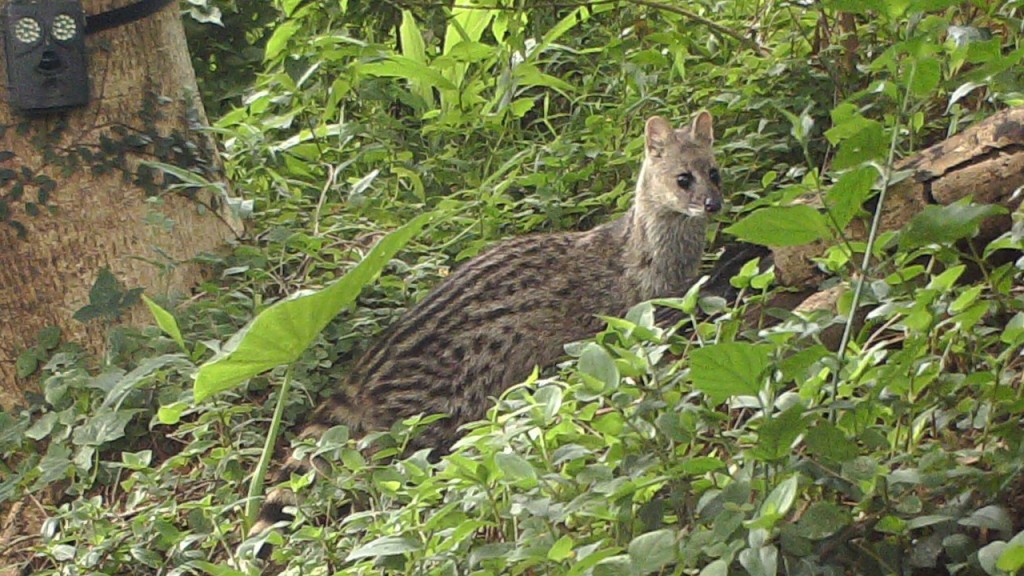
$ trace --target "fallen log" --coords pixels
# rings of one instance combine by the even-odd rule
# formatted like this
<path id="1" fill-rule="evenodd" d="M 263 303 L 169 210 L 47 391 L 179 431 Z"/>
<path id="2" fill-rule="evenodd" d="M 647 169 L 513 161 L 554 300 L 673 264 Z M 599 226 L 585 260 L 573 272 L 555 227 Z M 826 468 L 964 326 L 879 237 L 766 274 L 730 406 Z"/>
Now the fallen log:
<path id="1" fill-rule="evenodd" d="M 910 171 L 910 176 L 893 185 L 888 191 L 880 222 L 880 232 L 900 229 L 928 204 L 946 205 L 969 196 L 977 203 L 1000 205 L 1012 211 L 1019 207 L 1024 186 L 1024 107 L 1017 107 L 1000 112 L 954 136 L 897 163 L 895 171 Z M 811 260 L 822 256 L 829 245 L 825 240 L 805 245 L 771 248 L 771 259 L 775 266 L 777 278 L 781 285 L 802 290 L 815 291 L 822 277 Z M 988 219 L 982 226 L 982 237 L 991 238 L 1009 229 L 1010 217 Z M 861 240 L 867 238 L 867 228 L 862 221 L 854 220 L 845 232 L 848 239 Z"/>

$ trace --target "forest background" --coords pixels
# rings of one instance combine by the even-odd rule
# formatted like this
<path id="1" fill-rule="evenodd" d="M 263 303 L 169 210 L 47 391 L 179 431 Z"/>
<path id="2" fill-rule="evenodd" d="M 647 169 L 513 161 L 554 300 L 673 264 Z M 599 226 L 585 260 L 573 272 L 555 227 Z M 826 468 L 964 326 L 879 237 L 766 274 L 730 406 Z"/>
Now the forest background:
<path id="1" fill-rule="evenodd" d="M 0 502 L 24 502 L 45 519 L 38 533 L 9 535 L 0 553 L 43 574 L 245 574 L 259 570 L 245 555 L 264 538 L 275 544 L 273 562 L 289 574 L 910 574 L 1010 574 L 1024 566 L 1022 451 L 1024 310 L 1019 213 L 967 202 L 931 207 L 905 228 L 854 241 L 841 233 L 852 220 L 869 224 L 885 206 L 881 193 L 906 176 L 895 163 L 1002 109 L 1024 104 L 1024 2 L 971 0 L 657 2 L 641 0 L 562 2 L 460 0 L 456 3 L 188 0 L 185 18 L 200 89 L 235 194 L 250 203 L 249 236 L 225 253 L 206 257 L 214 273 L 190 298 L 153 301 L 153 327 L 111 327 L 107 356 L 97 359 L 45 332 L 19 363 L 24 376 L 38 379 L 41 393 L 22 411 L 0 414 Z M 728 297 L 689 295 L 669 302 L 683 320 L 659 326 L 651 304 L 639 306 L 590 341 L 567 347 L 568 361 L 515 389 L 439 463 L 400 448 L 430 418 L 402 423 L 383 436 L 396 448 L 366 456 L 342 427 L 303 445 L 335 462 L 330 481 L 290 480 L 303 499 L 290 530 L 243 540 L 258 492 L 250 488 L 268 430 L 296 421 L 336 384 L 349 362 L 376 334 L 462 262 L 501 238 L 520 234 L 589 229 L 627 208 L 643 147 L 642 122 L 655 113 L 683 121 L 702 108 L 712 111 L 729 209 L 713 227 L 707 268 L 737 239 L 770 247 L 824 241 L 832 245 L 816 263 L 822 288 L 839 288 L 838 307 L 805 314 L 764 306 L 779 290 L 771 264 L 753 260 L 732 279 Z M 235 333 L 296 291 L 329 286 L 337 297 L 317 318 L 340 314 L 294 356 L 294 341 L 266 338 L 259 352 L 279 367 L 234 386 L 197 389 L 194 375 Z M 346 276 L 376 244 L 381 275 Z M 992 215 L 1003 220 L 1002 234 L 965 244 Z M 839 350 L 824 335 L 837 329 L 847 334 Z"/>

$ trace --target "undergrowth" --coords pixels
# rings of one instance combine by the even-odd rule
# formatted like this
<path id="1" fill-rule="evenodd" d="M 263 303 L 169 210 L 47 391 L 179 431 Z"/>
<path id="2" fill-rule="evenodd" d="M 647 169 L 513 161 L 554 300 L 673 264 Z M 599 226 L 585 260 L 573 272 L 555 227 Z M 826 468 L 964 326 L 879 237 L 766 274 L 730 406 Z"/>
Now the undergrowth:
<path id="1" fill-rule="evenodd" d="M 241 574 L 260 570 L 250 553 L 264 539 L 275 545 L 271 562 L 287 574 L 885 574 L 1004 574 L 1024 567 L 1021 351 L 1024 340 L 1021 216 L 967 202 L 927 209 L 905 230 L 874 233 L 871 243 L 846 241 L 837 230 L 886 208 L 878 193 L 902 177 L 894 163 L 1004 107 L 1022 104 L 1021 2 L 690 2 L 685 8 L 624 1 L 561 5 L 481 2 L 403 10 L 390 3 L 281 1 L 249 7 L 227 0 L 191 3 L 223 15 L 230 34 L 203 46 L 198 70 L 235 189 L 255 205 L 249 240 L 210 264 L 217 274 L 185 302 L 154 297 L 155 326 L 141 330 L 112 328 L 108 356 L 97 360 L 46 332 L 18 365 L 41 382 L 22 411 L 0 413 L 0 500 L 46 513 L 41 531 L 0 541 L 0 555 L 31 566 L 39 574 Z M 676 325 L 656 324 L 653 305 L 641 304 L 589 341 L 568 344 L 566 360 L 511 390 L 440 460 L 401 449 L 431 417 L 407 421 L 371 439 L 350 438 L 343 426 L 295 447 L 324 455 L 332 468 L 321 482 L 304 475 L 288 482 L 303 498 L 291 527 L 267 535 L 244 538 L 248 492 L 286 372 L 293 385 L 281 405 L 284 424 L 296 423 L 333 387 L 369 340 L 463 261 L 507 235 L 590 228 L 624 211 L 630 200 L 647 115 L 681 118 L 702 107 L 716 117 L 716 149 L 733 206 L 712 232 L 711 268 L 720 248 L 739 239 L 772 246 L 826 240 L 834 246 L 816 264 L 824 287 L 840 291 L 837 310 L 802 314 L 766 306 L 782 289 L 769 262 L 752 262 L 733 278 L 730 298 L 689 295 L 663 303 L 682 312 Z M 347 273 L 385 236 L 423 213 L 434 217 L 366 282 L 317 319 L 328 324 L 298 356 L 198 402 L 193 375 L 253 319 L 300 290 L 324 288 Z M 997 212 L 1011 225 L 1001 236 L 965 243 Z M 218 37 L 214 24 L 189 23 L 197 38 Z M 290 342 L 266 341 L 267 359 Z M 837 352 L 837 336 L 850 326 L 847 348 Z M 236 43 L 262 47 L 262 60 Z"/>

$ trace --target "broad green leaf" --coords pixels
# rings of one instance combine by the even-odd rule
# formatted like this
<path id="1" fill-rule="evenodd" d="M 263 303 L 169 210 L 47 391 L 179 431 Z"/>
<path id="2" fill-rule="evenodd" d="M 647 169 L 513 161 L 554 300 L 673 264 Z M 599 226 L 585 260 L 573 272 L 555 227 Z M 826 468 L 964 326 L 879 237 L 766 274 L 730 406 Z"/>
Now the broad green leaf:
<path id="1" fill-rule="evenodd" d="M 843 108 L 839 107 L 833 111 L 834 126 L 825 133 L 829 141 L 838 148 L 833 164 L 833 169 L 840 170 L 855 167 L 865 162 L 884 158 L 888 150 L 888 146 L 882 124 L 875 120 L 864 117 L 857 113 L 848 116 L 844 116 Z"/>
<path id="2" fill-rule="evenodd" d="M 811 453 L 818 457 L 825 458 L 838 462 L 846 462 L 856 457 L 858 453 L 856 444 L 851 440 L 840 430 L 831 423 L 823 420 L 809 430 L 805 437 L 804 441 Z"/>
<path id="3" fill-rule="evenodd" d="M 799 486 L 798 477 L 795 475 L 788 478 L 777 485 L 768 496 L 763 503 L 760 510 L 762 514 L 774 514 L 783 515 L 787 514 L 795 501 L 798 487 Z"/>
<path id="4" fill-rule="evenodd" d="M 756 396 L 763 387 L 762 377 L 770 362 L 771 347 L 768 345 L 733 342 L 716 344 L 693 350 L 690 355 L 690 369 L 695 388 L 707 394 L 713 403 L 718 404 L 734 396 Z"/>
<path id="5" fill-rule="evenodd" d="M 1024 546 L 1011 544 L 1004 549 L 999 555 L 996 564 L 997 568 L 1011 574 L 1017 574 L 1024 566 Z"/>
<path id="6" fill-rule="evenodd" d="M 81 322 L 85 322 L 99 318 L 110 320 L 117 320 L 124 311 L 138 303 L 143 289 L 139 288 L 126 289 L 108 268 L 102 268 L 98 273 L 97 278 L 89 292 L 89 303 L 75 312 L 73 318 Z"/>
<path id="7" fill-rule="evenodd" d="M 941 66 L 939 60 L 934 58 L 923 58 L 916 61 L 914 73 L 910 88 L 912 93 L 919 98 L 923 98 L 927 97 L 937 88 L 941 78 Z"/>
<path id="8" fill-rule="evenodd" d="M 376 539 L 350 552 L 345 561 L 351 561 L 364 558 L 374 558 L 384 556 L 389 556 L 411 552 L 421 549 L 420 543 L 411 537 L 403 536 L 384 536 Z"/>
<path id="9" fill-rule="evenodd" d="M 408 10 L 402 10 L 402 22 L 399 29 L 402 55 L 416 62 L 425 63 L 427 62 L 425 50 L 425 44 L 420 30 L 412 13 Z"/>
<path id="10" fill-rule="evenodd" d="M 317 292 L 304 291 L 273 305 L 262 312 L 247 326 L 233 336 L 218 355 L 198 369 L 194 386 L 194 402 L 199 402 L 213 394 L 229 389 L 262 372 L 295 361 L 329 322 L 342 310 L 354 301 L 364 286 L 370 283 L 397 252 L 430 221 L 436 216 L 435 212 L 420 215 L 381 239 L 362 261 L 336 282 Z"/>
<path id="11" fill-rule="evenodd" d="M 539 86 L 551 88 L 567 96 L 575 92 L 575 88 L 570 84 L 560 79 L 542 72 L 535 66 L 531 64 L 521 64 L 514 69 L 514 76 L 520 86 L 529 87 Z"/>
<path id="12" fill-rule="evenodd" d="M 978 561 L 984 571 L 991 576 L 1000 576 L 1003 574 L 998 568 L 998 563 L 1003 553 L 1009 546 L 1005 541 L 995 541 L 979 549 L 977 553 Z"/>
<path id="13" fill-rule="evenodd" d="M 955 518 L 947 515 L 936 515 L 931 515 L 917 516 L 909 520 L 906 525 L 908 530 L 914 530 L 925 527 L 949 522 Z"/>
<path id="14" fill-rule="evenodd" d="M 903 249 L 907 250 L 931 244 L 947 244 L 975 235 L 981 222 L 986 218 L 1007 212 L 1004 208 L 998 206 L 970 204 L 965 200 L 944 206 L 928 205 L 912 219 L 902 231 L 900 237 L 900 244 Z"/>
<path id="15" fill-rule="evenodd" d="M 792 454 L 794 441 L 807 429 L 807 422 L 802 418 L 803 412 L 803 405 L 796 404 L 781 414 L 773 415 L 758 428 L 757 444 L 751 452 L 756 458 L 767 461 L 775 461 L 786 457 Z"/>
<path id="16" fill-rule="evenodd" d="M 566 534 L 559 539 L 549 550 L 547 554 L 547 559 L 552 561 L 559 562 L 570 558 L 573 554 L 573 548 L 574 542 L 571 536 Z"/>
<path id="17" fill-rule="evenodd" d="M 724 469 L 726 466 L 724 462 L 718 458 L 707 456 L 688 458 L 679 465 L 678 473 L 684 476 L 689 475 L 700 476 L 716 470 Z"/>
<path id="18" fill-rule="evenodd" d="M 127 468 L 133 470 L 142 470 L 150 465 L 152 458 L 152 450 L 144 450 L 137 452 L 121 452 L 121 458 L 122 464 Z"/>
<path id="19" fill-rule="evenodd" d="M 216 564 L 206 561 L 199 560 L 191 563 L 195 566 L 211 576 L 247 576 L 247 573 L 235 569 L 221 564 Z"/>
<path id="20" fill-rule="evenodd" d="M 187 350 L 179 328 L 173 315 L 164 309 L 143 294 L 142 299 L 149 309 L 154 317 L 159 328 L 173 339 L 183 351 Z"/>
<path id="21" fill-rule="evenodd" d="M 703 568 L 699 574 L 699 576 L 728 576 L 729 572 L 728 567 L 728 563 L 720 559 L 716 559 Z"/>
<path id="22" fill-rule="evenodd" d="M 750 576 L 776 576 L 778 572 L 777 568 L 778 552 L 777 548 L 771 545 L 754 548 L 746 548 L 740 552 L 738 558 L 740 563 Z"/>
<path id="23" fill-rule="evenodd" d="M 724 230 L 743 241 L 766 246 L 791 246 L 807 244 L 830 236 L 826 218 L 816 210 L 806 205 L 766 207 L 756 210 Z"/>
<path id="24" fill-rule="evenodd" d="M 588 20 L 590 17 L 591 12 L 586 6 L 582 6 L 570 12 L 557 23 L 546 31 L 542 39 L 533 53 L 536 55 L 540 54 L 573 28 Z"/>
<path id="25" fill-rule="evenodd" d="M 46 455 L 40 460 L 38 466 L 39 472 L 39 476 L 33 485 L 33 489 L 38 489 L 58 480 L 62 480 L 67 477 L 68 473 L 73 466 L 71 460 L 71 449 L 61 444 L 52 443 L 48 446 Z"/>
<path id="26" fill-rule="evenodd" d="M 41 330 L 37 336 L 37 342 L 39 346 L 46 350 L 51 350 L 55 348 L 60 344 L 61 334 L 60 328 L 56 326 L 47 326 Z"/>
<path id="27" fill-rule="evenodd" d="M 425 45 L 421 32 L 412 13 L 408 10 L 402 10 L 402 22 L 399 29 L 402 55 L 412 61 L 422 64 L 427 65 Z M 425 105 L 432 106 L 434 99 L 431 85 L 420 79 L 410 80 L 410 87 L 413 92 L 418 95 Z"/>
<path id="28" fill-rule="evenodd" d="M 678 549 L 675 531 L 670 529 L 662 529 L 642 534 L 636 537 L 631 541 L 628 547 L 628 554 L 635 574 L 648 574 L 659 570 L 677 559 L 677 553 Z"/>
<path id="29" fill-rule="evenodd" d="M 456 4 L 450 11 L 451 16 L 446 28 L 442 51 L 442 55 L 448 55 L 461 41 L 478 42 L 484 32 L 499 11 L 488 9 L 471 1 L 463 4 Z M 470 65 L 465 63 L 458 63 L 453 66 L 446 68 L 443 74 L 453 88 L 448 89 L 442 88 L 442 103 L 445 110 L 450 109 L 458 105 L 459 100 L 465 96 L 458 91 L 462 86 Z"/>
<path id="30" fill-rule="evenodd" d="M 1018 312 L 1007 323 L 1000 338 L 1006 344 L 1016 345 L 1024 334 L 1024 312 Z"/>
<path id="31" fill-rule="evenodd" d="M 170 425 L 177 424 L 180 420 L 181 416 L 188 407 L 188 405 L 184 402 L 173 402 L 175 403 L 159 407 L 157 415 L 157 419 L 161 424 Z"/>
<path id="32" fill-rule="evenodd" d="M 578 369 L 583 374 L 589 376 L 593 379 L 592 384 L 603 384 L 603 390 L 611 390 L 618 387 L 620 376 L 618 368 L 607 350 L 595 343 L 590 342 L 585 345 L 578 362 Z"/>
<path id="33" fill-rule="evenodd" d="M 863 166 L 843 174 L 827 193 L 827 199 L 830 213 L 839 229 L 845 229 L 846 226 L 861 209 L 864 203 L 870 195 L 874 184 L 878 176 L 877 170 L 870 166 Z"/>
<path id="34" fill-rule="evenodd" d="M 796 526 L 800 535 L 811 540 L 819 540 L 829 537 L 850 524 L 851 520 L 848 512 L 831 502 L 820 501 L 812 504 L 801 516 Z"/>
<path id="35" fill-rule="evenodd" d="M 124 428 L 133 416 L 135 411 L 124 410 L 115 412 L 107 409 L 103 409 L 92 415 L 84 425 L 76 428 L 73 435 L 73 444 L 80 446 L 91 446 L 98 447 L 124 436 Z"/>
<path id="36" fill-rule="evenodd" d="M 536 479 L 536 472 L 529 462 L 517 454 L 513 453 L 499 453 L 495 455 L 495 462 L 506 478 L 511 481 L 527 480 L 528 481 Z"/>
<path id="37" fill-rule="evenodd" d="M 950 290 L 965 270 L 966 266 L 962 264 L 951 266 L 938 275 L 934 276 L 929 282 L 926 288 L 929 290 L 934 290 L 944 292 Z"/>
<path id="38" fill-rule="evenodd" d="M 265 50 L 265 60 L 273 60 L 285 49 L 289 40 L 299 31 L 300 25 L 299 21 L 288 21 L 277 27 L 267 42 Z"/>
<path id="39" fill-rule="evenodd" d="M 418 86 L 435 86 L 442 89 L 455 90 L 456 86 L 439 72 L 425 64 L 403 56 L 394 55 L 385 60 L 358 65 L 358 71 L 372 76 L 383 77 L 394 77 L 406 79 Z"/>
<path id="40" fill-rule="evenodd" d="M 1008 535 L 1012 530 L 1013 526 L 1013 522 L 1010 515 L 1004 507 L 996 505 L 989 505 L 975 511 L 968 517 L 960 520 L 959 524 L 976 528 L 995 530 Z"/>
<path id="41" fill-rule="evenodd" d="M 622 554 L 609 557 L 603 559 L 594 566 L 593 573 L 594 576 L 633 576 L 635 573 L 631 564 L 631 556 Z"/>

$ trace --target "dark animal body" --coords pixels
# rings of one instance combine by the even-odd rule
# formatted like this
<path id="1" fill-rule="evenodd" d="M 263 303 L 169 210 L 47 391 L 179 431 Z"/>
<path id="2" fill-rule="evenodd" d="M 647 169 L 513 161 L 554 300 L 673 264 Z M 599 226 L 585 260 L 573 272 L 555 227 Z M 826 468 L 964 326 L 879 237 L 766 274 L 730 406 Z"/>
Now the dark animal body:
<path id="1" fill-rule="evenodd" d="M 604 326 L 598 315 L 622 315 L 632 306 L 647 299 L 680 295 L 696 277 L 705 243 L 707 214 L 720 210 L 722 201 L 718 171 L 712 155 L 712 119 L 706 112 L 699 113 L 690 127 L 675 129 L 660 116 L 648 120 L 645 131 L 646 153 L 637 184 L 633 207 L 619 219 L 586 232 L 528 236 L 500 243 L 463 265 L 381 335 L 354 366 L 339 390 L 316 410 L 300 435 L 317 435 L 337 424 L 347 425 L 353 437 L 389 428 L 395 421 L 422 413 L 449 416 L 430 425 L 414 442 L 413 448 L 431 447 L 443 452 L 454 442 L 460 425 L 484 417 L 492 398 L 525 379 L 535 367 L 550 365 L 562 355 L 562 344 L 591 336 Z M 289 492 L 277 489 L 269 495 L 253 533 L 287 517 L 282 508 L 293 500 Z M 276 474 L 277 483 L 309 469 L 310 462 L 292 459 Z"/>

